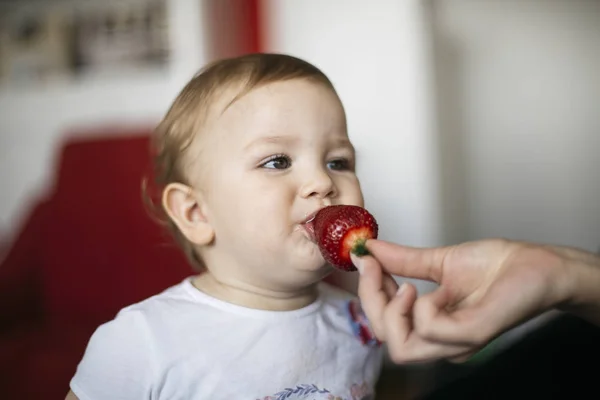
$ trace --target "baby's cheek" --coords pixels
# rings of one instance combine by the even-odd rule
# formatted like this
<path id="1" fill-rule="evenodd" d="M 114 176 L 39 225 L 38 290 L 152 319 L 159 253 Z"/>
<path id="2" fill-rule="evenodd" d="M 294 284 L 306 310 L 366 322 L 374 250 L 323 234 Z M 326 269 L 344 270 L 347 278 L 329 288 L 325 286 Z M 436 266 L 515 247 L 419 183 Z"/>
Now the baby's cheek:
<path id="1" fill-rule="evenodd" d="M 354 205 L 364 207 L 364 198 L 362 192 L 359 187 L 355 186 L 350 187 L 340 196 L 343 204 Z"/>

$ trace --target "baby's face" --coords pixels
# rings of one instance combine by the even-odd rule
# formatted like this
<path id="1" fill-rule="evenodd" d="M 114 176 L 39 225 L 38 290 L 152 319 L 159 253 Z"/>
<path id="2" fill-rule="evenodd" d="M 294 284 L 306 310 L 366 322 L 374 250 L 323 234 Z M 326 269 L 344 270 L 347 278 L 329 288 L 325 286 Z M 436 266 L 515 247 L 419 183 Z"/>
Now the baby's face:
<path id="1" fill-rule="evenodd" d="M 210 122 L 207 137 L 201 140 L 202 168 L 196 185 L 202 192 L 206 207 L 206 216 L 215 233 L 215 242 L 206 248 L 203 254 L 212 272 L 234 275 L 247 283 L 275 289 L 295 289 L 320 279 L 330 271 L 315 244 L 310 240 L 303 224 L 309 216 L 326 205 L 337 204 L 364 205 L 361 190 L 354 168 L 356 155 L 347 135 L 344 111 L 336 95 L 329 89 L 319 84 L 304 80 L 291 80 L 269 84 L 251 91 Z"/>

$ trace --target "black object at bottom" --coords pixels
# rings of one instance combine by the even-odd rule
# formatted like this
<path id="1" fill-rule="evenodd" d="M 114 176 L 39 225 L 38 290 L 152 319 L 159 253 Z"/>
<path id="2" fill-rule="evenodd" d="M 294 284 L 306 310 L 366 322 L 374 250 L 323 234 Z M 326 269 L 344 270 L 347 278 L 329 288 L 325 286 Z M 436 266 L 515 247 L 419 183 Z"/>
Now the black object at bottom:
<path id="1" fill-rule="evenodd" d="M 456 364 L 444 364 L 438 371 L 442 374 L 447 373 L 454 374 L 459 373 L 462 377 L 438 388 L 419 399 L 424 400 L 455 399 L 554 399 L 600 399 L 600 328 L 573 316 L 563 315 L 532 332 L 509 348 L 485 363 L 476 367 Z"/>

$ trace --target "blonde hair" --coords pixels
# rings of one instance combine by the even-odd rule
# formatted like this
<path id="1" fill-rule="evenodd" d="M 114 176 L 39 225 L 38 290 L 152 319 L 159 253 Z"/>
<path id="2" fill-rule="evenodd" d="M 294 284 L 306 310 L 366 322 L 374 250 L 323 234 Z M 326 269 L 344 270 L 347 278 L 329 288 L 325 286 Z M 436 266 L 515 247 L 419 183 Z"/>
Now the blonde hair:
<path id="1" fill-rule="evenodd" d="M 260 53 L 219 60 L 207 65 L 190 80 L 175 99 L 170 108 L 155 130 L 152 142 L 154 157 L 154 177 L 155 193 L 161 192 L 168 184 L 177 182 L 187 184 L 182 159 L 183 155 L 200 132 L 210 106 L 224 91 L 233 87 L 239 87 L 239 91 L 227 107 L 255 88 L 271 83 L 295 79 L 305 79 L 324 85 L 335 93 L 334 86 L 322 71 L 310 63 L 290 55 Z M 148 195 L 147 179 L 143 181 L 144 198 L 159 222 L 168 227 L 177 242 L 194 268 L 200 270 L 204 268 L 204 264 L 193 244 L 189 242 L 169 217 L 163 207 L 156 207 L 156 198 Z"/>

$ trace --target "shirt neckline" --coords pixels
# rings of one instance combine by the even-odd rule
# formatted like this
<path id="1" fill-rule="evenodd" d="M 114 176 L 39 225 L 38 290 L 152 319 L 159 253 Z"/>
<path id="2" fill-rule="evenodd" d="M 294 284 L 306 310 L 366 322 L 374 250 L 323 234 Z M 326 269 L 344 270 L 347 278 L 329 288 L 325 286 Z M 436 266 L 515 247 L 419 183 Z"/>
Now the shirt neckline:
<path id="1" fill-rule="evenodd" d="M 262 319 L 291 319 L 298 318 L 309 315 L 317 311 L 323 305 L 323 292 L 320 284 L 318 286 L 318 292 L 317 299 L 309 305 L 295 310 L 283 311 L 277 311 L 258 309 L 243 306 L 235 304 L 216 298 L 205 293 L 200 290 L 193 285 L 192 280 L 195 276 L 189 276 L 181 283 L 184 289 L 194 300 L 211 306 L 218 309 L 243 316 Z"/>

